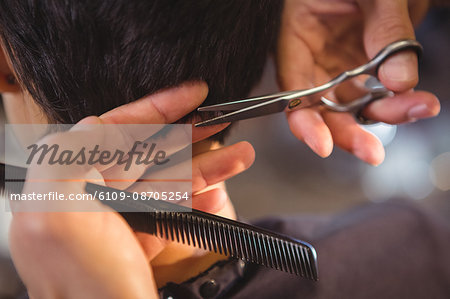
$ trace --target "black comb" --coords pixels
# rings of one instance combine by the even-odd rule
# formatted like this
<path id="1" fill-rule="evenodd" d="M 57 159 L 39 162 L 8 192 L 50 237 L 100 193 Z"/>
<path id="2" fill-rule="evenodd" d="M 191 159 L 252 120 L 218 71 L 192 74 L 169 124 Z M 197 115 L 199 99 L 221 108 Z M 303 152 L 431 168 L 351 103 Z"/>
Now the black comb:
<path id="1" fill-rule="evenodd" d="M 261 265 L 297 275 L 313 280 L 318 280 L 317 259 L 315 250 L 310 244 L 254 226 L 164 201 L 151 199 L 137 201 L 131 200 L 134 196 L 130 192 L 91 183 L 87 183 L 85 188 L 87 193 L 94 195 L 100 192 L 111 192 L 125 193 L 127 199 L 119 201 L 103 201 L 101 202 L 117 211 L 129 211 L 119 213 L 134 230 L 151 234 L 170 240 L 211 251 Z M 7 165 L 8 171 L 12 171 L 18 174 L 11 176 L 18 179 L 8 180 L 18 183 L 23 182 L 25 177 L 26 169 Z M 5 165 L 1 164 L 1 174 L 5 179 Z M 1 190 L 5 190 L 4 180 L 2 180 Z"/>

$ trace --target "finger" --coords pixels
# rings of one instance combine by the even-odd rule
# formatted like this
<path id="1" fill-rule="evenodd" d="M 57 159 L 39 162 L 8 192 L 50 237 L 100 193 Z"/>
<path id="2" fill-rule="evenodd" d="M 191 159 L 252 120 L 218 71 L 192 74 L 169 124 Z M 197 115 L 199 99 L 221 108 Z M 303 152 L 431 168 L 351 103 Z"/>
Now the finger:
<path id="1" fill-rule="evenodd" d="M 109 126 L 105 133 L 109 136 L 102 139 L 113 143 L 113 149 L 125 152 L 132 147 L 134 142 L 144 140 L 158 131 L 159 127 L 153 129 L 134 124 L 150 123 L 155 122 L 171 122 L 191 111 L 203 101 L 207 93 L 207 88 L 205 84 L 201 82 L 194 83 L 186 83 L 178 87 L 163 91 L 137 101 L 117 108 L 97 118 L 98 122 L 104 124 L 128 124 L 128 126 L 116 127 Z M 147 166 L 143 164 L 134 164 L 130 165 L 103 165 L 100 169 L 103 173 L 110 186 L 122 189 L 131 185 L 134 179 L 139 178 L 146 170 Z M 204 128 L 195 128 L 192 133 L 194 141 L 206 138 L 218 132 L 227 126 L 226 124 Z M 169 142 L 172 148 L 180 149 L 192 142 L 190 136 L 188 143 L 184 142 L 180 145 L 172 139 Z M 123 167 L 128 167 L 127 172 L 123 172 Z M 168 149 L 167 146 L 159 144 L 161 146 L 165 146 L 164 149 Z M 137 151 L 141 149 L 142 146 L 138 146 Z M 185 140 L 180 137 L 179 141 Z M 180 103 L 174 103 L 175 100 Z M 176 131 L 180 133 L 181 129 Z"/>
<path id="2" fill-rule="evenodd" d="M 249 168 L 253 162 L 255 155 L 253 147 L 247 142 L 239 142 L 239 143 L 216 150 L 205 152 L 194 157 L 189 163 L 185 162 L 176 165 L 172 167 L 162 168 L 161 170 L 148 172 L 141 177 L 139 181 L 133 184 L 128 190 L 130 192 L 149 192 L 160 193 L 166 190 L 169 183 L 170 185 L 170 191 L 184 194 L 188 187 L 194 193 L 198 192 L 206 188 L 223 181 L 240 173 Z M 187 187 L 185 180 L 167 182 L 160 178 L 168 178 L 179 177 L 186 178 L 185 170 L 189 167 L 189 178 L 193 178 Z M 190 201 L 186 204 L 190 207 Z"/>
<path id="3" fill-rule="evenodd" d="M 192 199 L 185 202 L 181 203 L 181 205 L 209 213 L 224 217 L 233 219 L 235 217 L 234 213 L 228 214 L 227 210 L 231 202 L 229 198 L 223 182 L 213 185 L 211 185 L 203 190 L 193 195 Z"/>
<path id="4" fill-rule="evenodd" d="M 287 118 L 291 132 L 300 140 L 303 140 L 314 152 L 321 157 L 326 157 L 330 155 L 333 149 L 333 140 L 329 129 L 322 118 L 322 117 L 318 110 L 309 108 L 289 112 L 287 114 Z"/>
<path id="5" fill-rule="evenodd" d="M 365 85 L 365 82 L 368 78 L 364 76 L 359 76 L 351 80 L 345 81 L 340 84 L 335 88 L 334 93 L 334 97 L 338 99 L 339 102 L 344 103 L 348 103 L 353 101 L 366 95 L 368 91 Z"/>
<path id="6" fill-rule="evenodd" d="M 223 209 L 228 199 L 228 195 L 227 195 L 226 191 L 220 188 L 214 188 L 216 189 L 209 190 L 205 192 L 199 193 L 193 196 L 192 203 L 192 208 L 208 213 L 215 214 Z"/>
<path id="7" fill-rule="evenodd" d="M 32 144 L 24 144 L 23 146 L 31 149 L 27 162 L 30 166 L 27 172 L 27 184 L 25 184 L 24 190 L 29 187 L 32 189 L 38 187 L 44 189 L 55 184 L 59 186 L 67 183 L 72 185 L 74 180 L 93 179 L 100 179 L 101 177 L 97 171 L 93 172 L 94 168 L 94 163 L 88 163 L 81 158 L 74 158 L 75 156 L 80 157 L 79 153 L 83 153 L 86 148 L 91 149 L 98 145 L 99 140 L 103 140 L 103 132 L 99 131 L 92 131 L 82 132 L 79 130 L 70 130 L 66 132 L 59 132 L 50 134 L 43 137 L 38 141 L 31 140 Z M 90 125 L 98 123 L 96 117 L 90 117 L 83 120 L 81 124 Z"/>
<path id="8" fill-rule="evenodd" d="M 133 140 L 134 144 L 128 153 L 126 163 L 119 163 L 110 168 L 102 173 L 108 186 L 120 189 L 125 189 L 129 187 L 149 169 L 154 172 L 161 168 L 167 169 L 181 165 L 173 160 L 173 155 L 178 152 L 181 156 L 180 159 L 191 159 L 191 152 L 182 152 L 182 150 L 191 145 L 192 141 L 191 130 L 191 126 L 183 126 L 172 126 L 168 128 L 161 134 L 157 134 L 147 139 L 142 142 Z M 165 174 L 164 178 L 171 179 L 182 177 L 183 168 L 182 166 Z M 189 171 L 189 178 L 191 168 L 189 164 L 184 167 L 184 177 L 188 176 L 187 171 Z"/>
<path id="9" fill-rule="evenodd" d="M 108 186 L 120 189 L 125 189 L 130 186 L 147 171 L 151 168 L 154 174 L 159 168 L 170 169 L 167 173 L 167 178 L 180 177 L 180 171 L 191 169 L 190 165 L 184 167 L 180 165 L 175 165 L 170 157 L 191 145 L 193 141 L 204 139 L 228 126 L 226 125 L 219 125 L 208 128 L 196 130 L 192 131 L 190 126 L 177 126 L 165 131 L 165 134 L 157 134 L 142 141 L 135 135 L 143 135 L 142 129 L 137 128 L 137 130 L 130 129 L 129 126 L 146 128 L 148 126 L 136 125 L 127 125 L 127 127 L 120 130 L 111 130 L 116 132 L 111 137 L 110 130 L 106 131 L 110 136 L 109 140 L 118 142 L 117 148 L 111 148 L 112 154 L 119 149 L 128 153 L 127 157 L 121 160 L 126 162 L 113 165 L 107 168 L 103 166 L 102 173 Z M 165 159 L 158 159 L 169 162 L 161 164 L 156 162 L 156 156 L 161 153 L 164 154 Z M 179 166 L 178 170 L 166 167 L 170 165 L 175 167 Z M 120 144 L 126 144 L 126 148 L 119 147 Z M 191 154 L 186 152 L 185 154 L 181 154 L 184 158 L 188 153 L 190 158 Z M 152 131 L 152 128 L 147 128 L 147 132 Z M 139 159 L 132 163 L 132 159 Z M 119 140 L 125 141 L 120 143 Z"/>
<path id="10" fill-rule="evenodd" d="M 367 54 L 369 58 L 373 58 L 379 51 L 390 43 L 402 39 L 414 39 L 414 30 L 408 12 L 408 4 L 406 0 L 393 1 L 377 0 L 359 0 L 359 3 L 365 17 L 364 42 Z M 407 51 L 396 54 L 384 62 L 378 72 L 379 80 L 389 89 L 398 92 L 406 91 L 414 87 L 418 81 L 418 66 L 416 53 L 412 51 Z"/>
<path id="11" fill-rule="evenodd" d="M 202 103 L 207 96 L 208 90 L 206 83 L 202 82 L 187 82 L 179 86 L 160 91 L 156 93 L 122 106 L 116 108 L 100 116 L 104 123 L 127 124 L 166 124 L 174 122 L 192 111 Z"/>
<path id="12" fill-rule="evenodd" d="M 253 147 L 247 142 L 243 141 L 236 144 L 212 151 L 201 154 L 193 158 L 192 165 L 192 191 L 197 192 L 209 186 L 210 186 L 234 176 L 244 171 L 250 167 L 255 158 L 255 153 Z"/>
<path id="13" fill-rule="evenodd" d="M 223 209 L 228 199 L 226 192 L 222 189 L 216 188 L 211 190 L 210 190 L 193 196 L 192 208 L 208 213 L 214 214 Z M 136 236 L 141 245 L 146 256 L 148 262 L 152 261 L 167 245 L 171 243 L 171 241 L 151 235 L 146 233 L 136 232 Z"/>
<path id="14" fill-rule="evenodd" d="M 125 176 L 127 181 L 138 178 L 145 170 L 145 165 L 137 163 L 131 163 L 134 155 L 145 152 L 141 149 L 150 142 L 141 142 L 156 133 L 164 127 L 164 125 L 150 125 L 128 124 L 124 125 L 120 124 L 106 124 L 101 117 L 91 116 L 81 120 L 67 132 L 65 134 L 65 139 L 72 144 L 71 149 L 82 148 L 88 149 L 89 162 L 85 161 L 85 163 L 91 166 L 95 166 L 97 170 L 103 173 L 105 179 L 112 180 L 120 180 Z M 180 127 L 178 131 L 183 131 L 184 127 Z M 190 134 L 189 133 L 189 140 L 184 143 L 190 143 Z"/>
<path id="15" fill-rule="evenodd" d="M 127 149 L 132 148 L 136 154 L 144 153 L 144 156 L 148 156 L 153 145 L 154 146 L 153 153 L 162 152 L 168 157 L 194 143 L 207 138 L 219 132 L 230 124 L 221 124 L 219 125 L 197 128 L 193 127 L 191 132 L 187 127 L 175 127 L 166 134 L 154 136 L 145 140 L 144 142 L 140 142 L 140 134 L 143 139 L 154 130 L 147 129 L 147 135 L 142 129 L 134 130 L 134 132 L 127 127 L 117 131 L 115 137 L 110 139 L 117 142 L 118 138 L 124 134 L 127 135 L 126 141 L 128 145 Z M 104 168 L 102 173 L 106 181 L 108 186 L 120 189 L 125 189 L 132 185 L 136 179 L 140 178 L 149 168 L 156 165 L 147 161 L 144 163 L 137 163 L 114 165 L 108 169 Z M 137 141 L 139 145 L 135 146 Z M 144 129 L 147 127 L 140 126 Z"/>
<path id="16" fill-rule="evenodd" d="M 415 92 L 410 92 L 399 94 L 394 97 L 387 98 L 373 102 L 364 110 L 363 115 L 367 118 L 373 120 L 392 124 L 396 124 L 415 121 L 419 119 L 436 116 L 440 110 L 440 104 L 436 96 L 428 92 L 420 91 Z"/>
<path id="17" fill-rule="evenodd" d="M 314 58 L 309 47 L 303 41 L 293 30 L 294 30 L 290 24 L 284 24 L 280 34 L 278 45 L 277 57 L 278 79 L 280 87 L 287 90 L 304 89 L 313 87 L 316 82 L 316 76 L 317 70 L 314 64 Z M 333 143 L 331 135 L 320 114 L 317 109 L 303 109 L 287 113 L 287 119 L 291 130 L 295 137 L 303 141 L 317 154 L 322 157 L 326 157 L 331 154 L 333 147 Z"/>
<path id="18" fill-rule="evenodd" d="M 195 143 L 205 139 L 223 130 L 228 127 L 231 123 L 223 123 L 225 124 L 220 124 L 216 125 L 201 127 L 193 127 L 192 130 L 192 143 Z"/>
<path id="19" fill-rule="evenodd" d="M 310 50 L 306 44 L 292 32 L 292 28 L 288 26 L 281 31 L 278 44 L 277 57 L 277 67 L 278 69 L 277 74 L 280 87 L 284 90 L 289 90 L 309 88 L 314 87 L 314 59 Z"/>
<path id="20" fill-rule="evenodd" d="M 384 149 L 381 143 L 376 136 L 366 131 L 360 126 L 356 122 L 353 117 L 349 114 L 328 111 L 323 113 L 324 120 L 330 129 L 335 144 L 341 148 L 353 154 L 360 159 L 372 165 L 379 165 L 384 159 Z"/>

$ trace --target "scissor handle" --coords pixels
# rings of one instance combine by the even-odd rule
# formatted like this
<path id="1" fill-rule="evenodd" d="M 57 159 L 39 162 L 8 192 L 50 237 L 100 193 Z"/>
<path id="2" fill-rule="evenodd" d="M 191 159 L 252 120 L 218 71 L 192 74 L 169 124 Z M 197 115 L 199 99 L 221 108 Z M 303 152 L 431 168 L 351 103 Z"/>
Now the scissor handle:
<path id="1" fill-rule="evenodd" d="M 417 54 L 419 58 L 422 54 L 423 48 L 418 41 L 409 39 L 404 40 L 400 40 L 392 43 L 383 48 L 375 57 L 365 64 L 362 65 L 351 70 L 346 71 L 342 73 L 330 81 L 326 84 L 322 85 L 324 87 L 322 90 L 328 89 L 354 77 L 361 75 L 370 75 L 378 79 L 378 72 L 379 68 L 383 63 L 387 59 L 393 55 L 399 52 L 407 50 L 414 50 Z"/>
<path id="2" fill-rule="evenodd" d="M 393 96 L 394 94 L 393 92 L 386 89 L 379 88 L 381 89 L 373 89 L 363 96 L 351 102 L 347 103 L 337 103 L 330 100 L 324 97 L 321 97 L 321 103 L 327 107 L 327 109 L 337 112 L 349 112 L 353 114 L 358 123 L 366 125 L 371 124 L 377 123 L 377 121 L 371 120 L 364 117 L 362 113 L 365 107 L 374 101 L 384 98 Z"/>
<path id="3" fill-rule="evenodd" d="M 385 88 L 378 80 L 378 70 L 384 61 L 393 55 L 401 51 L 408 50 L 415 50 L 419 58 L 423 52 L 423 48 L 419 42 L 407 39 L 409 40 L 401 40 L 390 44 L 384 48 L 371 60 L 365 64 L 352 70 L 347 71 L 335 78 L 343 81 L 364 74 L 373 76 L 366 81 L 366 86 L 369 92 L 364 96 L 351 102 L 346 104 L 333 102 L 322 97 L 321 101 L 329 110 L 344 112 L 352 112 L 360 123 L 366 124 L 373 122 L 367 120 L 362 117 L 362 112 L 365 107 L 372 102 L 386 97 L 393 96 L 393 92 Z"/>
<path id="4" fill-rule="evenodd" d="M 393 55 L 401 51 L 408 50 L 414 50 L 418 55 L 420 57 L 423 51 L 421 44 L 415 40 L 406 39 L 394 42 L 388 45 L 379 52 L 375 57 L 365 64 L 348 71 L 343 72 L 328 82 L 324 84 L 310 89 L 293 92 L 285 96 L 281 96 L 280 99 L 289 100 L 288 110 L 294 110 L 311 106 L 321 101 L 316 98 L 302 98 L 306 96 L 320 94 L 334 87 L 347 80 L 360 75 L 370 75 L 378 79 L 378 70 L 384 61 Z M 328 105 L 322 101 L 322 104 Z"/>
<path id="5" fill-rule="evenodd" d="M 405 39 L 394 42 L 388 45 L 384 48 L 372 59 L 369 62 L 354 69 L 344 72 L 346 79 L 348 79 L 360 75 L 364 74 L 371 75 L 378 78 L 378 70 L 385 60 L 397 53 L 406 50 L 414 50 L 420 59 L 423 52 L 423 47 L 418 41 L 409 39 Z"/>

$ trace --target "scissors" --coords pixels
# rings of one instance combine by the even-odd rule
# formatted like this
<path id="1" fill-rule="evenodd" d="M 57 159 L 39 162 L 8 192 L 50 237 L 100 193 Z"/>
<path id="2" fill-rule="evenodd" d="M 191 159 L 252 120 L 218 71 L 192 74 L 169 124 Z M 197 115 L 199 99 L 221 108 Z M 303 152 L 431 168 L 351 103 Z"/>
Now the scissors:
<path id="1" fill-rule="evenodd" d="M 351 112 L 359 122 L 363 124 L 371 123 L 371 121 L 364 118 L 361 114 L 362 110 L 370 103 L 376 100 L 395 95 L 394 93 L 382 85 L 378 79 L 378 71 L 383 62 L 392 55 L 401 51 L 414 50 L 420 58 L 423 51 L 421 44 L 414 40 L 407 39 L 397 41 L 390 44 L 384 48 L 371 60 L 367 63 L 351 70 L 345 71 L 328 82 L 322 85 L 309 89 L 289 91 L 282 92 L 224 103 L 208 106 L 198 107 L 198 112 L 209 111 L 213 111 L 220 112 L 220 115 L 194 124 L 197 127 L 213 125 L 241 120 L 286 111 L 291 111 L 318 105 L 321 105 L 332 111 L 341 112 Z M 361 75 L 369 75 L 370 77 L 365 81 L 365 86 L 368 91 L 367 94 L 348 103 L 338 103 L 325 98 L 320 95 L 345 81 Z"/>

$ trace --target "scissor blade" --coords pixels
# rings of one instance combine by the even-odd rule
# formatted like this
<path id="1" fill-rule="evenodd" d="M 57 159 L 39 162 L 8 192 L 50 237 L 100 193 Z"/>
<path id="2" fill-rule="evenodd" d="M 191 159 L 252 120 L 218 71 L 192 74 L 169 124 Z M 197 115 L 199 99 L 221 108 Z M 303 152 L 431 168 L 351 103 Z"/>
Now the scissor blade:
<path id="1" fill-rule="evenodd" d="M 288 100 L 280 100 L 277 98 L 269 102 L 265 101 L 254 106 L 248 107 L 215 117 L 211 119 L 200 122 L 195 124 L 195 127 L 199 127 L 213 125 L 247 119 L 270 114 L 281 112 L 285 109 L 288 104 Z"/>
<path id="2" fill-rule="evenodd" d="M 200 107 L 196 110 L 200 112 L 205 111 L 233 111 L 243 109 L 248 107 L 257 105 L 262 103 L 269 102 L 272 100 L 288 95 L 292 93 L 292 91 L 286 91 L 288 92 L 283 92 L 255 97 L 245 99 L 241 100 L 224 103 L 213 105 Z"/>

